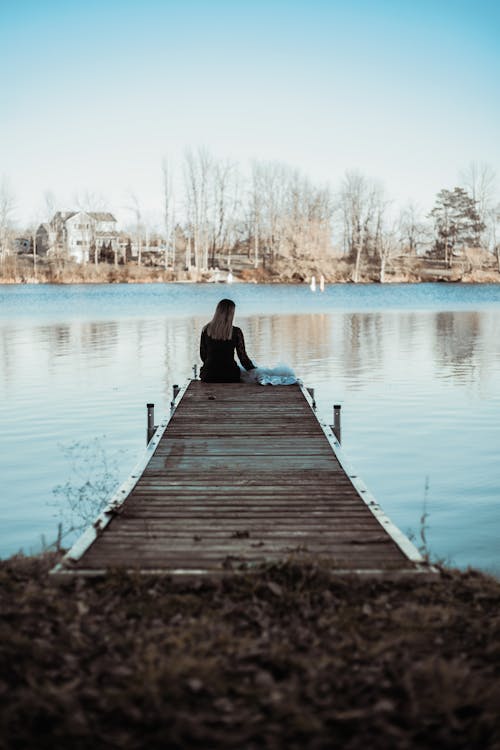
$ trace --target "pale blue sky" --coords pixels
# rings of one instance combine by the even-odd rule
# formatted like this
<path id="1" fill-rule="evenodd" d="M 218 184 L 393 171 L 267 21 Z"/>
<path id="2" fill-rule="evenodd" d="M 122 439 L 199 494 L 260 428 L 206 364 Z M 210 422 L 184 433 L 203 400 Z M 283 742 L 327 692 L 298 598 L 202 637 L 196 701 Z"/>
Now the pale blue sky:
<path id="1" fill-rule="evenodd" d="M 84 0 L 0 0 L 0 173 L 8 176 L 16 193 L 18 219 L 38 218 L 46 188 L 54 190 L 62 208 L 71 208 L 74 192 L 88 189 L 106 195 L 111 209 L 126 220 L 127 193 L 132 188 L 153 218 L 161 209 L 161 159 L 164 154 L 180 163 L 186 146 L 206 145 L 218 156 L 230 156 L 245 165 L 250 158 L 278 159 L 303 169 L 312 179 L 336 185 L 347 168 L 355 168 L 382 181 L 393 198 L 402 205 L 411 197 L 428 211 L 438 190 L 455 185 L 459 171 L 472 160 L 488 162 L 500 173 L 500 3 L 487 0 L 308 0 L 183 0 Z"/>

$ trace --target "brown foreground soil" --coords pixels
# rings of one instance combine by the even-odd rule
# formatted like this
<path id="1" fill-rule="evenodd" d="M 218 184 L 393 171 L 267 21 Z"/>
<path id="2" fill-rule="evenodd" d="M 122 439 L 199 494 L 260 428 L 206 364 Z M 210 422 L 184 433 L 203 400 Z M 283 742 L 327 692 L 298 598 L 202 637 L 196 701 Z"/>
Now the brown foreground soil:
<path id="1" fill-rule="evenodd" d="M 374 581 L 335 578 L 325 567 L 290 562 L 249 575 L 189 584 L 115 573 L 100 581 L 55 584 L 47 577 L 54 555 L 31 558 L 15 557 L 0 563 L 0 745 L 1 749 L 176 748 L 379 750 L 423 748 L 497 750 L 500 746 L 500 582 L 479 573 L 443 570 L 436 580 Z"/>

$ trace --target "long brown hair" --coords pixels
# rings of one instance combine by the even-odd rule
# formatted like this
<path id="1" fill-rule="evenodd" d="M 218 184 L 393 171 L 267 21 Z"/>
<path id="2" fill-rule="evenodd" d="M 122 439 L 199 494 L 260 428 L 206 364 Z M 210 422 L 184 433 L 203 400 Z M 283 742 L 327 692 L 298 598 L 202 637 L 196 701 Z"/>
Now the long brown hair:
<path id="1" fill-rule="evenodd" d="M 217 305 L 213 318 L 205 327 L 206 331 L 211 338 L 221 340 L 229 340 L 232 338 L 233 326 L 232 327 L 235 309 L 235 304 L 232 300 L 226 299 L 222 299 Z"/>

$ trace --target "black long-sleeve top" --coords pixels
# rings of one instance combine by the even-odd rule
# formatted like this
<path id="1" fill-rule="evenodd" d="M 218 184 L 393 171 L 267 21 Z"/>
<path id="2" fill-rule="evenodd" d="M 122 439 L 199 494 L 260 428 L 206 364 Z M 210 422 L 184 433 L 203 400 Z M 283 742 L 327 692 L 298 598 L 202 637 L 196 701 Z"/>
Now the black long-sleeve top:
<path id="1" fill-rule="evenodd" d="M 202 331 L 200 342 L 200 356 L 203 362 L 200 374 L 201 380 L 207 382 L 240 382 L 240 370 L 234 359 L 235 349 L 242 366 L 248 371 L 256 367 L 249 358 L 246 352 L 243 334 L 239 327 L 233 326 L 231 339 L 227 340 L 212 339 L 204 327 Z"/>

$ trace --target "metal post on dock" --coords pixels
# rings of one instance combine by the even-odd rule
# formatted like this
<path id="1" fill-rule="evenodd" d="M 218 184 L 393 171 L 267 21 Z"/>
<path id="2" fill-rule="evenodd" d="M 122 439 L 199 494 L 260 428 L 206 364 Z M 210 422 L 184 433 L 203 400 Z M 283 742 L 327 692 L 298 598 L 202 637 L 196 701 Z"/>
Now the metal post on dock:
<path id="1" fill-rule="evenodd" d="M 193 372 L 193 379 L 197 380 L 197 371 L 198 369 L 197 364 L 194 364 L 192 368 Z"/>
<path id="2" fill-rule="evenodd" d="M 154 418 L 154 403 L 147 403 L 147 443 L 148 445 L 155 431 Z"/>
<path id="3" fill-rule="evenodd" d="M 333 424 L 331 428 L 339 444 L 341 444 L 341 405 L 336 403 L 333 407 Z"/>
<path id="4" fill-rule="evenodd" d="M 174 384 L 172 388 L 173 392 L 173 397 L 171 403 L 171 409 L 175 408 L 174 407 L 175 401 L 180 390 L 180 386 L 178 384 Z"/>

